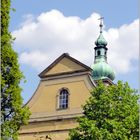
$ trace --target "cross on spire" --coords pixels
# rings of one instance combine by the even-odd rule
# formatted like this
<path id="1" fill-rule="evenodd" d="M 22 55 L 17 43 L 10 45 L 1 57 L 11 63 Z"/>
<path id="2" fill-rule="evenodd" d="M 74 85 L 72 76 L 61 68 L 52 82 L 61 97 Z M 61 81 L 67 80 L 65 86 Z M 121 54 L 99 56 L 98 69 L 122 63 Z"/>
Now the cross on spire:
<path id="1" fill-rule="evenodd" d="M 97 20 L 100 20 L 100 26 L 99 24 L 100 29 L 100 33 L 102 33 L 103 21 L 104 17 L 101 17 Z"/>

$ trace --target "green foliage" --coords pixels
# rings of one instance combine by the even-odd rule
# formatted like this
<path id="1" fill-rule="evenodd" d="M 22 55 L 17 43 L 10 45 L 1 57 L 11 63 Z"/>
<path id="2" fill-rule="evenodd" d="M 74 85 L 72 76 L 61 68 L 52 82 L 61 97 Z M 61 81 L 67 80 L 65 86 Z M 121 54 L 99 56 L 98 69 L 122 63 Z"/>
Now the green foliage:
<path id="1" fill-rule="evenodd" d="M 18 57 L 17 55 L 12 48 L 12 44 L 13 40 L 11 35 L 8 30 L 10 17 L 9 15 L 10 11 L 10 5 L 11 1 L 9 0 L 1 0 L 1 136 L 2 140 L 5 139 L 5 140 L 11 138 L 15 140 L 17 139 L 18 134 L 18 130 L 19 130 L 21 125 L 26 124 L 30 114 L 28 108 L 24 107 L 22 107 L 22 101 L 23 103 L 21 96 L 21 89 L 19 85 L 21 80 L 22 80 L 23 76 L 22 72 L 19 70 Z"/>
<path id="2" fill-rule="evenodd" d="M 128 84 L 129 83 L 125 83 L 123 84 L 120 80 L 116 85 L 106 86 L 101 82 L 99 82 L 99 85 L 91 92 L 91 96 L 84 106 L 83 107 L 84 112 L 84 116 L 78 119 L 79 126 L 76 128 L 70 131 L 69 136 L 70 136 L 69 140 L 138 140 L 139 130 L 139 126 L 138 121 L 139 123 L 138 110 L 138 95 L 137 95 L 135 90 L 132 90 Z"/>

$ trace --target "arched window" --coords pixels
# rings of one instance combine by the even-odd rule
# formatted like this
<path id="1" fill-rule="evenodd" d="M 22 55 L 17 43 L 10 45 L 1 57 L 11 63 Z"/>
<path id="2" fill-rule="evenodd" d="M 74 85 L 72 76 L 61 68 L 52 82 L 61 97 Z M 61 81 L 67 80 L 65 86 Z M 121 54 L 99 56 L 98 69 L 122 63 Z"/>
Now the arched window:
<path id="1" fill-rule="evenodd" d="M 105 50 L 105 57 L 107 53 Z"/>
<path id="2" fill-rule="evenodd" d="M 69 97 L 69 93 L 68 90 L 63 88 L 63 89 L 60 90 L 59 97 L 59 109 L 64 109 L 68 108 L 68 104 L 69 100 L 68 102 Z"/>
<path id="3" fill-rule="evenodd" d="M 99 49 L 97 52 L 98 57 L 100 54 L 101 54 Z"/>

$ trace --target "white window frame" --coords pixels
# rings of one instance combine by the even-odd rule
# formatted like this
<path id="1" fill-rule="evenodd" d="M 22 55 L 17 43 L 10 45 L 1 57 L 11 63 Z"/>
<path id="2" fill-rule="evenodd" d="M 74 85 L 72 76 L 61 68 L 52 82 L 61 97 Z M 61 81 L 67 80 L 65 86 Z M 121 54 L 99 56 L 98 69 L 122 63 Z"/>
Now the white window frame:
<path id="1" fill-rule="evenodd" d="M 58 110 L 64 110 L 64 109 L 68 109 L 69 108 L 69 95 L 70 95 L 69 90 L 68 88 L 61 88 L 59 91 L 57 95 L 57 108 Z M 63 90 L 66 90 L 67 91 L 67 95 L 66 94 L 65 95 L 60 95 Z M 62 105 L 60 103 L 62 103 Z M 66 100 L 68 100 L 66 101 Z M 67 99 L 66 99 L 67 98 Z"/>

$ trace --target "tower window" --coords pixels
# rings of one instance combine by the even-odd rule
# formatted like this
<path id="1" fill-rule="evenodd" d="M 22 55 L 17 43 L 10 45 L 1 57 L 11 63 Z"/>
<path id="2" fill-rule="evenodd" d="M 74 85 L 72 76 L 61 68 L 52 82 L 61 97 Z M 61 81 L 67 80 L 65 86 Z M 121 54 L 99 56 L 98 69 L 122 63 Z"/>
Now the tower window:
<path id="1" fill-rule="evenodd" d="M 68 99 L 69 93 L 67 89 L 62 89 L 59 94 L 59 109 L 64 109 L 68 108 Z"/>
<path id="2" fill-rule="evenodd" d="M 98 50 L 97 53 L 98 56 L 102 53 Z"/>

